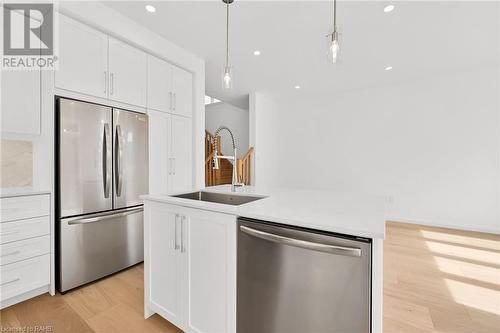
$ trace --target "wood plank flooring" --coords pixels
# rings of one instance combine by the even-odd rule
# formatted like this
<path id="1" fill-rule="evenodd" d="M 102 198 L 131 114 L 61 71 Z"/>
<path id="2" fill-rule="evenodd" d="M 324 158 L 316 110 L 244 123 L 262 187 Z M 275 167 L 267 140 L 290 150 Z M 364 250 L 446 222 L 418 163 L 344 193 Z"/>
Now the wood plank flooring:
<path id="1" fill-rule="evenodd" d="M 387 238 L 384 245 L 384 332 L 391 333 L 416 332 L 420 333 L 435 332 L 451 333 L 472 332 L 483 333 L 500 331 L 500 236 L 495 235 L 389 222 L 387 226 Z M 43 295 L 0 311 L 0 321 L 1 331 L 7 331 L 7 327 L 52 326 L 52 332 L 63 333 L 94 332 L 98 333 L 129 332 L 154 332 L 179 333 L 178 329 L 157 315 L 143 320 L 143 266 L 139 265 L 90 285 L 56 296 Z"/>

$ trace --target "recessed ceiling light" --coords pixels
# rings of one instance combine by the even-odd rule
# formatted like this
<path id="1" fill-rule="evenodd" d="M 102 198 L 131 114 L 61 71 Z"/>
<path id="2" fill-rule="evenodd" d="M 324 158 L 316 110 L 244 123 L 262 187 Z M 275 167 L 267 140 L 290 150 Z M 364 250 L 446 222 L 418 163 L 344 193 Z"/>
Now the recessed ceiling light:
<path id="1" fill-rule="evenodd" d="M 386 69 L 384 70 L 389 71 L 393 69 L 393 67 L 392 66 L 388 66 L 384 68 Z"/>
<path id="2" fill-rule="evenodd" d="M 258 50 L 256 50 L 252 53 L 256 56 L 258 56 L 262 53 Z"/>
<path id="3" fill-rule="evenodd" d="M 395 6 L 393 5 L 389 5 L 385 7 L 384 10 L 385 13 L 388 13 L 394 10 Z"/>
<path id="4" fill-rule="evenodd" d="M 145 8 L 148 12 L 153 13 L 157 10 L 156 9 L 154 6 L 150 5 L 146 5 Z"/>
<path id="5" fill-rule="evenodd" d="M 293 88 L 298 89 L 302 88 L 298 85 L 297 85 Z"/>

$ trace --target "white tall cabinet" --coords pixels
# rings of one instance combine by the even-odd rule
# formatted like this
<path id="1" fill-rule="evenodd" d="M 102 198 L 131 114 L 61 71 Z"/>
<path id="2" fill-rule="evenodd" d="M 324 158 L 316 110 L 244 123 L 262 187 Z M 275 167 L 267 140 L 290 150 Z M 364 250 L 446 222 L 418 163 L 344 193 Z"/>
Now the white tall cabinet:
<path id="1" fill-rule="evenodd" d="M 149 55 L 148 60 L 148 110 L 150 129 L 149 127 L 150 179 L 150 193 L 157 194 L 190 190 L 192 186 L 192 176 L 193 172 L 192 161 L 192 74 L 159 59 Z"/>
<path id="2" fill-rule="evenodd" d="M 206 333 L 211 332 L 236 332 L 236 225 L 235 216 L 219 213 L 203 211 L 184 207 L 146 200 L 145 215 L 145 311 L 146 317 L 156 312 L 186 332 Z"/>

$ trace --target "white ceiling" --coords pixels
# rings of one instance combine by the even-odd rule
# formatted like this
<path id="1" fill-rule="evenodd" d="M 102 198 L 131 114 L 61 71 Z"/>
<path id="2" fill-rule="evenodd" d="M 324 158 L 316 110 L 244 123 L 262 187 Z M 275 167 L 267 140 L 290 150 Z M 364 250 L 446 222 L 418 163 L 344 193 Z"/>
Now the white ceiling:
<path id="1" fill-rule="evenodd" d="M 230 7 L 230 61 L 235 69 L 235 88 L 229 93 L 222 90 L 221 80 L 225 49 L 225 5 L 220 1 L 122 1 L 104 2 L 109 6 L 206 60 L 206 94 L 239 106 L 246 106 L 248 93 L 254 91 L 268 91 L 298 93 L 332 93 L 400 82 L 426 76 L 483 66 L 497 65 L 499 57 L 499 6 L 498 2 L 458 1 L 339 1 L 337 5 L 338 13 L 338 24 L 341 35 L 341 62 L 335 66 L 328 64 L 326 58 L 327 40 L 325 36 L 332 28 L 332 1 L 250 1 L 236 0 Z M 397 5 L 392 13 L 384 13 L 383 8 L 390 3 Z M 145 4 L 153 4 L 157 11 L 152 14 L 143 9 Z M 261 50 L 261 56 L 253 56 L 253 50 Z M 392 66 L 394 70 L 387 72 L 383 69 L 387 66 Z M 301 85 L 300 91 L 295 91 L 294 85 Z"/>

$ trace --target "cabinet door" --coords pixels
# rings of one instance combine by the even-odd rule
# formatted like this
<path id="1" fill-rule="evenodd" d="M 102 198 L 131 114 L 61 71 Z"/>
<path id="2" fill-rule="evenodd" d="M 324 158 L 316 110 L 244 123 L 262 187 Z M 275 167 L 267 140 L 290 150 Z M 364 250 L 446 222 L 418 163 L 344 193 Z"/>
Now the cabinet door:
<path id="1" fill-rule="evenodd" d="M 2 70 L 1 75 L 1 132 L 21 134 L 40 134 L 41 91 L 40 84 L 40 70 L 18 70 L 16 71 Z"/>
<path id="2" fill-rule="evenodd" d="M 174 192 L 189 190 L 192 188 L 192 119 L 174 115 L 172 115 L 171 155 L 172 159 L 171 180 L 170 190 Z"/>
<path id="3" fill-rule="evenodd" d="M 152 56 L 148 56 L 148 87 L 147 91 L 148 95 L 148 109 L 152 109 L 165 112 L 171 112 L 173 106 L 172 103 L 173 94 L 172 96 L 172 66 L 166 62 Z"/>
<path id="4" fill-rule="evenodd" d="M 182 328 L 184 315 L 183 312 L 183 307 L 185 295 L 183 295 L 185 282 L 185 275 L 181 268 L 184 259 L 180 251 L 180 215 L 178 214 L 177 207 L 160 203 L 150 202 L 146 208 L 147 214 L 146 229 L 149 247 L 145 252 L 146 267 L 149 271 L 145 276 L 149 277 L 149 288 L 145 291 L 149 293 L 146 298 L 154 308 L 152 309 L 177 326 Z"/>
<path id="5" fill-rule="evenodd" d="M 186 217 L 183 223 L 186 249 L 183 253 L 187 258 L 186 263 L 187 285 L 186 290 L 190 291 L 186 295 L 188 299 L 186 306 L 186 332 L 236 332 L 236 220 L 235 216 L 225 214 L 208 212 L 194 209 L 182 208 L 182 215 Z"/>
<path id="6" fill-rule="evenodd" d="M 173 108 L 172 112 L 175 114 L 190 117 L 192 116 L 192 90 L 193 92 L 192 74 L 182 69 L 173 66 L 173 76 L 172 80 L 174 97 L 173 102 Z"/>
<path id="7" fill-rule="evenodd" d="M 147 63 L 147 57 L 146 53 L 127 44 L 110 37 L 109 38 L 109 70 L 110 74 L 109 93 L 109 98 L 116 101 L 138 106 L 146 107 Z"/>
<path id="8" fill-rule="evenodd" d="M 170 144 L 171 140 L 171 116 L 166 113 L 150 110 L 148 110 L 149 122 L 149 193 L 154 194 L 166 194 L 169 190 L 169 179 L 171 172 Z"/>
<path id="9" fill-rule="evenodd" d="M 108 94 L 107 87 L 108 74 L 107 73 L 108 62 L 107 58 L 108 44 L 108 37 L 104 34 L 63 15 L 59 15 L 59 22 L 60 26 L 59 33 L 60 42 L 59 49 L 59 69 L 55 71 L 55 86 L 59 88 L 103 98 L 106 98 Z"/>
<path id="10" fill-rule="evenodd" d="M 40 134 L 41 91 L 41 72 L 39 68 L 38 70 L 1 70 L 0 75 L 1 99 L 1 120 L 0 124 L 1 132 L 21 134 Z M 17 19 L 24 20 L 24 17 L 14 11 L 10 14 L 17 17 Z M 24 33 L 19 29 L 14 29 L 14 33 Z M 23 40 L 23 38 L 15 38 L 18 40 Z"/>

